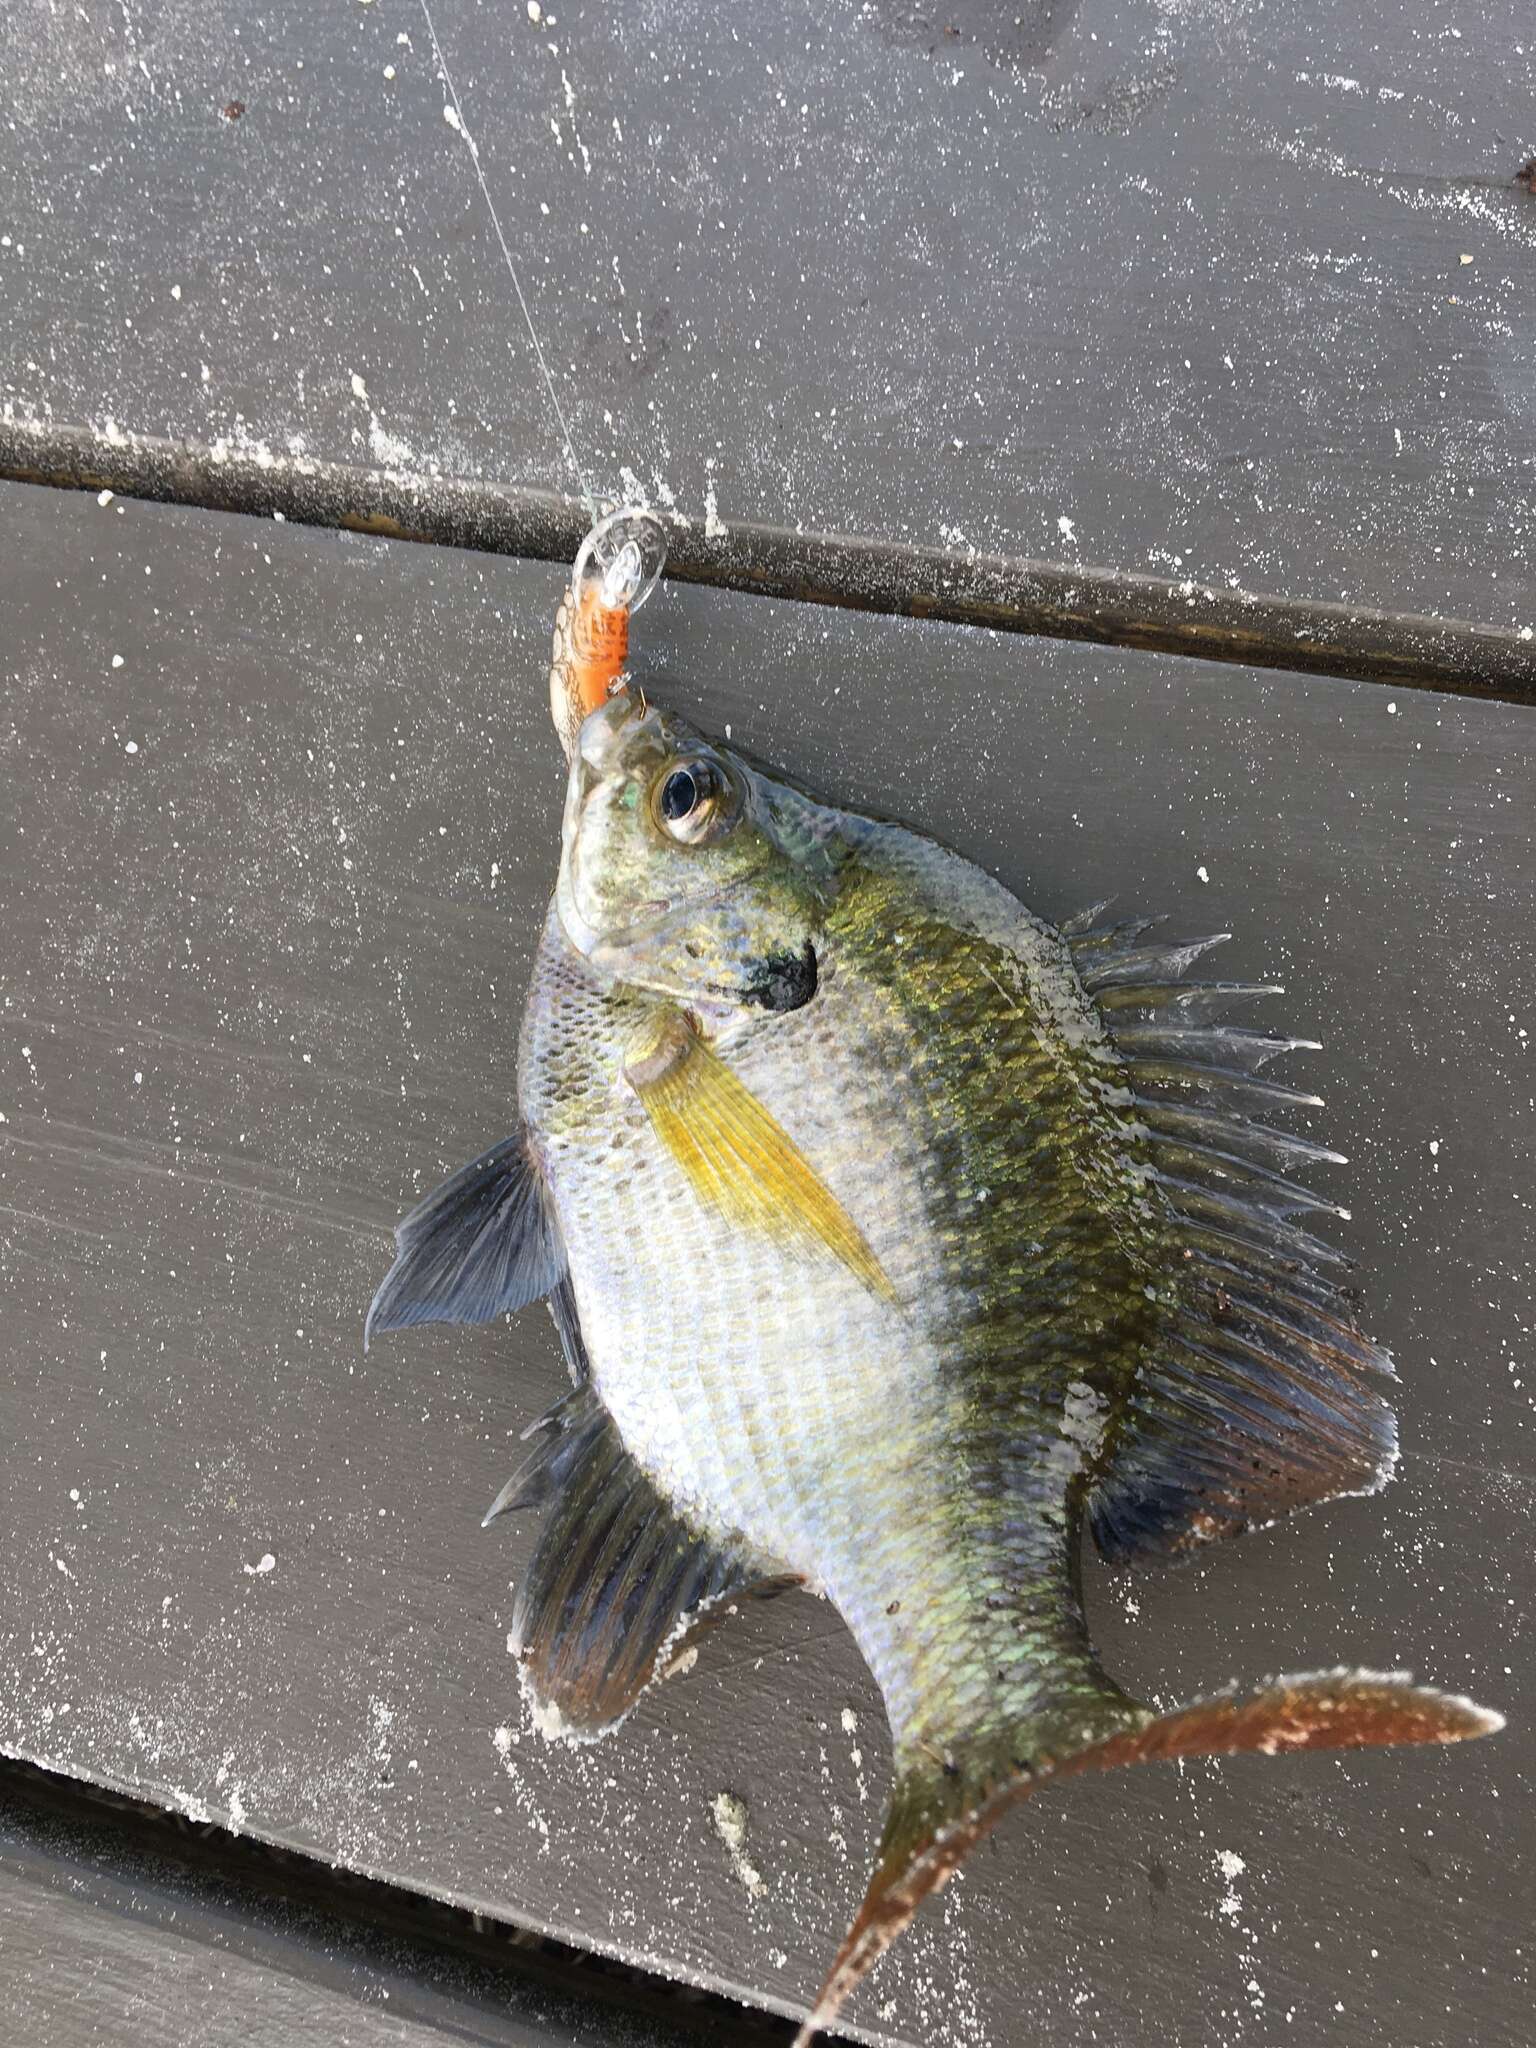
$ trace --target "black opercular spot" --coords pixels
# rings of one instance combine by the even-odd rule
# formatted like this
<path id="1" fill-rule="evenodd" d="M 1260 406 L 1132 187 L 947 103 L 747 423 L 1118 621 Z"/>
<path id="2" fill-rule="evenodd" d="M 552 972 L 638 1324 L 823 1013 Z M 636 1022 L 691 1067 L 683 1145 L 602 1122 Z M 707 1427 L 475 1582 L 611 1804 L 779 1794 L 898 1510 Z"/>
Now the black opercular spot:
<path id="1" fill-rule="evenodd" d="M 660 809 L 663 817 L 670 822 L 676 822 L 685 818 L 692 812 L 699 800 L 698 784 L 692 772 L 685 768 L 677 768 L 667 776 L 660 793 Z"/>
<path id="2" fill-rule="evenodd" d="M 799 956 L 785 952 L 767 955 L 756 964 L 745 991 L 746 999 L 774 1013 L 790 1012 L 804 1006 L 815 995 L 818 984 L 818 963 L 813 944 L 808 940 Z"/>

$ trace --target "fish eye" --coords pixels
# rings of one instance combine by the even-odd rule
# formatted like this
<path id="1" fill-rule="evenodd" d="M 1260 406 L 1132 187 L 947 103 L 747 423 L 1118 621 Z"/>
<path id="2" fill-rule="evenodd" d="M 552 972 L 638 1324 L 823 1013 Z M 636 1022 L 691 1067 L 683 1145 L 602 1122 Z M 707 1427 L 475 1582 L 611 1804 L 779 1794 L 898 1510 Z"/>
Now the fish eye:
<path id="1" fill-rule="evenodd" d="M 692 772 L 686 768 L 673 769 L 662 784 L 659 801 L 662 817 L 669 823 L 681 822 L 693 811 L 699 800 L 698 784 Z"/>
<path id="2" fill-rule="evenodd" d="M 653 810 L 663 832 L 681 844 L 697 845 L 719 836 L 735 820 L 735 791 L 726 773 L 712 760 L 702 757 L 673 763 L 660 775 L 653 792 Z"/>

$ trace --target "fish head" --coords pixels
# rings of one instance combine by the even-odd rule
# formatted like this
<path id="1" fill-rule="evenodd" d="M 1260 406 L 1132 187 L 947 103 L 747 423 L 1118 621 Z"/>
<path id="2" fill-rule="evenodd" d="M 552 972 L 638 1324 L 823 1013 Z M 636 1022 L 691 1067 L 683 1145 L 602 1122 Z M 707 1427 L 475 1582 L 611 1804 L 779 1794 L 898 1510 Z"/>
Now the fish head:
<path id="1" fill-rule="evenodd" d="M 603 975 L 702 1008 L 798 1009 L 817 992 L 817 933 L 846 850 L 842 813 L 827 809 L 673 715 L 647 705 L 637 692 L 621 691 L 585 718 L 571 761 L 556 905 L 567 938 Z"/>

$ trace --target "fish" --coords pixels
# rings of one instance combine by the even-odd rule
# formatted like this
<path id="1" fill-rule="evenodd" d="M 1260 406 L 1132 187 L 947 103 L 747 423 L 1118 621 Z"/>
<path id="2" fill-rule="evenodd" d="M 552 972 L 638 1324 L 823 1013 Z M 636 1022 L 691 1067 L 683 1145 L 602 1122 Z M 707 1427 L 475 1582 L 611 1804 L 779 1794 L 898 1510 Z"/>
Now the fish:
<path id="1" fill-rule="evenodd" d="M 1163 1713 L 1125 1691 L 1095 1653 L 1080 1592 L 1084 1544 L 1117 1566 L 1182 1556 L 1317 1503 L 1383 1486 L 1396 1460 L 1391 1358 L 1358 1327 L 1345 1260 L 1312 1224 L 1340 1208 L 1296 1176 L 1342 1158 L 1283 1122 L 1319 1099 L 1272 1076 L 1271 1063 L 1312 1043 L 1229 1021 L 1271 985 L 1210 978 L 1204 959 L 1225 935 L 1171 941 L 1161 920 L 1092 910 L 1054 927 L 980 867 L 917 829 L 829 802 L 611 677 L 565 725 L 570 762 L 560 861 L 521 1026 L 516 1127 L 405 1217 L 365 1335 L 431 1322 L 483 1323 L 547 1300 L 573 1384 L 527 1431 L 523 1454 L 485 1519 L 539 1508 L 545 1519 L 518 1593 L 512 1633 L 536 1725 L 577 1744 L 609 1736 L 693 1643 L 747 1599 L 804 1587 L 834 1604 L 878 1684 L 891 1730 L 893 1781 L 872 1875 L 799 2040 L 831 2024 L 868 1969 L 1006 1811 L 1057 1778 L 1172 1757 L 1457 1741 L 1495 1732 L 1500 1714 L 1397 1673 L 1335 1667 L 1215 1692 Z"/>

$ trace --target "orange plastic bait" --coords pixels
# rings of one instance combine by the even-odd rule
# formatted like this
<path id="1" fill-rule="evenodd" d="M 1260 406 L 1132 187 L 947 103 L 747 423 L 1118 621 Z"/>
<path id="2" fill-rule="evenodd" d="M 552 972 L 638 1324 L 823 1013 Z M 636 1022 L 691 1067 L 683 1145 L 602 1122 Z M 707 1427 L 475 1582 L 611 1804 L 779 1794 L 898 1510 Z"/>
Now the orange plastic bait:
<path id="1" fill-rule="evenodd" d="M 567 760 L 571 759 L 581 724 L 622 683 L 628 654 L 630 618 L 654 589 L 666 560 L 666 533 L 659 519 L 647 510 L 626 507 L 598 522 L 583 541 L 555 622 L 550 673 L 551 714 Z"/>

